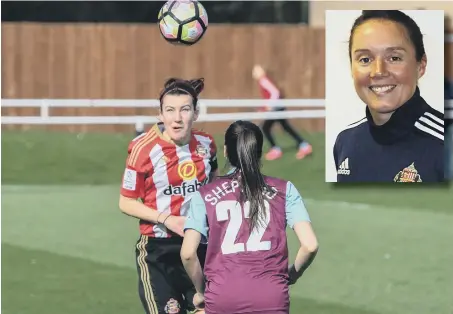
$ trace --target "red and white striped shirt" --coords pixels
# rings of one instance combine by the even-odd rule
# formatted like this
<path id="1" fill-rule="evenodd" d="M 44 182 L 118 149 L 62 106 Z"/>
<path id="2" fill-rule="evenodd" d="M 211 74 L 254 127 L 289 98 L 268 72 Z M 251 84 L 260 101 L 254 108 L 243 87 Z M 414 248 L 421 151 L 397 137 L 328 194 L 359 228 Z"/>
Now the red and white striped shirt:
<path id="1" fill-rule="evenodd" d="M 208 182 L 210 173 L 217 169 L 216 152 L 216 145 L 211 135 L 197 130 L 192 130 L 192 136 L 189 144 L 182 146 L 178 146 L 165 139 L 158 123 L 147 132 L 137 137 L 129 144 L 127 161 L 122 183 L 121 194 L 126 197 L 133 198 L 139 198 L 147 206 L 163 213 L 170 213 L 177 216 L 185 216 L 188 210 L 190 198 L 200 187 Z M 140 233 L 149 237 L 162 238 L 168 238 L 174 236 L 164 225 L 151 223 L 147 221 L 140 221 Z"/>

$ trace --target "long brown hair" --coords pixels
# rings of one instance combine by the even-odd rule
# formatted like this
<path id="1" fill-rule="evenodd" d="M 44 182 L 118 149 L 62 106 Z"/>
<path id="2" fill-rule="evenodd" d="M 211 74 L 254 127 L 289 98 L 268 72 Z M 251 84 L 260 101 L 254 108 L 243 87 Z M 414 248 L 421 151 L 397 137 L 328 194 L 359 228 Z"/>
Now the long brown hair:
<path id="1" fill-rule="evenodd" d="M 264 210 L 264 193 L 272 190 L 266 183 L 263 175 L 261 172 L 261 161 L 263 142 L 263 135 L 259 127 L 252 122 L 239 120 L 230 125 L 225 134 L 225 144 L 229 163 L 238 169 L 236 173 L 239 178 L 240 185 L 242 190 L 241 197 L 241 202 L 250 201 L 250 231 L 259 226 L 265 221 L 266 213 Z"/>

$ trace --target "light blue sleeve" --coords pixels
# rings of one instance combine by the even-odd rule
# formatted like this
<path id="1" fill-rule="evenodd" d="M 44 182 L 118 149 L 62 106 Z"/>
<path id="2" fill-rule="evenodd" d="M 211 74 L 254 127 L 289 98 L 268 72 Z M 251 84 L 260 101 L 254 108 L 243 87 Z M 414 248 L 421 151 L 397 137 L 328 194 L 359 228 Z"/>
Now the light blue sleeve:
<path id="1" fill-rule="evenodd" d="M 184 228 L 184 231 L 188 229 L 192 229 L 198 232 L 202 235 L 202 243 L 206 243 L 208 236 L 208 230 L 207 221 L 206 208 L 205 204 L 199 192 L 195 192 L 190 201 L 190 205 L 189 209 Z"/>
<path id="2" fill-rule="evenodd" d="M 287 225 L 292 228 L 297 222 L 306 221 L 311 222 L 310 218 L 305 206 L 302 198 L 300 194 L 294 185 L 288 180 L 286 191 L 286 215 Z"/>

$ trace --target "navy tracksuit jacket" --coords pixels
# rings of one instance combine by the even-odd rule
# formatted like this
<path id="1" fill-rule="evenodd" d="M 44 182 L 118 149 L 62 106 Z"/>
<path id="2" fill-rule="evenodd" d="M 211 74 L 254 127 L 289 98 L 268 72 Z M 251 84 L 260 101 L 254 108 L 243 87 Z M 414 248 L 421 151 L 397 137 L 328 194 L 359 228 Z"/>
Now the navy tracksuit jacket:
<path id="1" fill-rule="evenodd" d="M 367 107 L 365 118 L 352 124 L 338 135 L 334 147 L 334 158 L 337 171 L 337 182 L 444 182 L 444 115 L 428 105 L 421 95 L 417 86 L 416 92 L 407 102 L 395 111 L 388 122 L 381 126 L 375 125 Z"/>

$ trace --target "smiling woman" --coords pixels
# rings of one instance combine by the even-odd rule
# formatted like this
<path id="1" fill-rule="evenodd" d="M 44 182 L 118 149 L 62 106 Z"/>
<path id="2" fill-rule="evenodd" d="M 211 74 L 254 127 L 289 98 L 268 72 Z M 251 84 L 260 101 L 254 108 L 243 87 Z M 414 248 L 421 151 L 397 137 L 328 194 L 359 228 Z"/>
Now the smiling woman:
<path id="1" fill-rule="evenodd" d="M 349 53 L 355 88 L 360 99 L 367 105 L 374 122 L 378 125 L 383 125 L 389 120 L 393 112 L 400 107 L 412 97 L 416 90 L 418 79 L 424 75 L 426 69 L 427 61 L 421 31 L 411 18 L 399 11 L 365 11 L 361 17 L 357 19 L 352 28 L 349 43 Z"/>
<path id="2" fill-rule="evenodd" d="M 444 182 L 443 144 L 444 138 L 444 115 L 430 106 L 421 95 L 418 82 L 425 75 L 428 60 L 422 33 L 416 22 L 406 14 L 397 10 L 365 10 L 353 23 L 349 39 L 349 56 L 350 70 L 356 94 L 365 105 L 365 118 L 349 125 L 339 133 L 333 146 L 333 154 L 338 182 Z M 443 27 L 438 30 L 443 33 Z"/>

